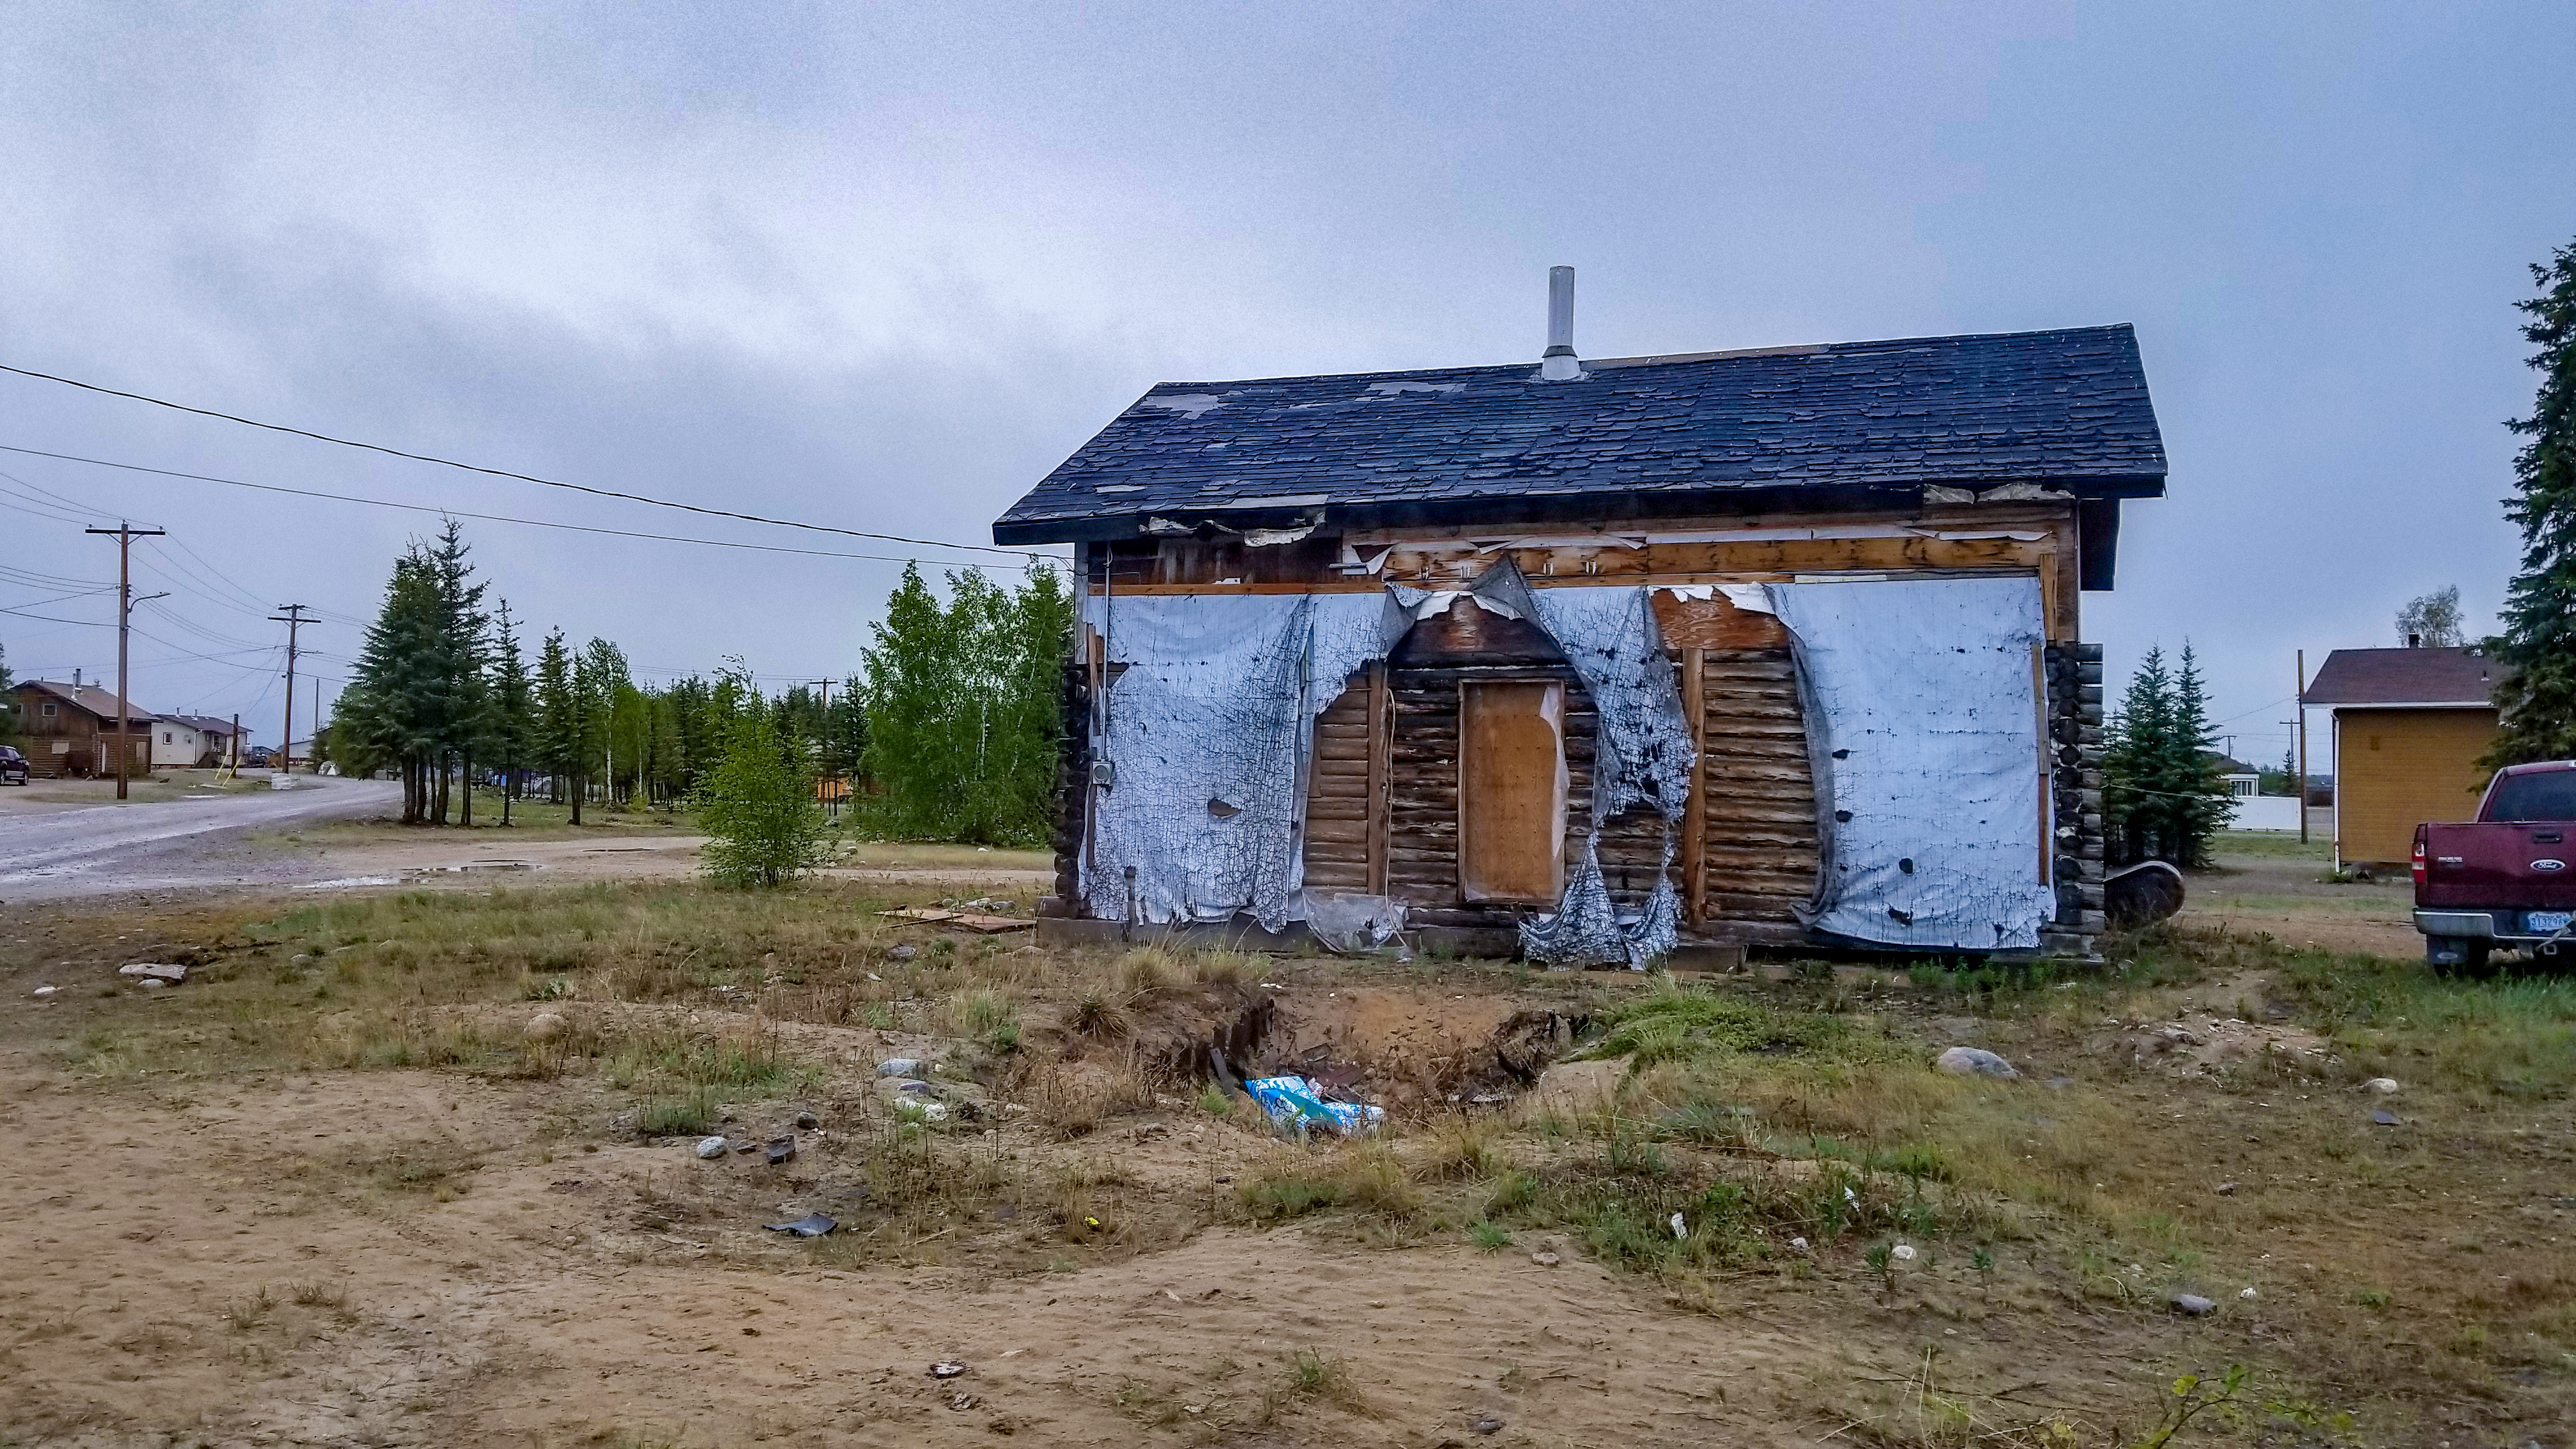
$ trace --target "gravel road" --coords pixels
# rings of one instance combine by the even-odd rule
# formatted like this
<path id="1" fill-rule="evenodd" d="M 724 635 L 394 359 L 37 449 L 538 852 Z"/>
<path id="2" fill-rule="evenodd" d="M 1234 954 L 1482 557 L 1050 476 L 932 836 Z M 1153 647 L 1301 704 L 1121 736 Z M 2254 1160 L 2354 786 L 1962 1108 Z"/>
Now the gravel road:
<path id="1" fill-rule="evenodd" d="M 208 799 L 84 808 L 40 815 L 0 818 L 0 903 L 112 894 L 125 891 L 258 883 L 270 868 L 237 849 L 240 834 L 310 820 L 364 816 L 399 805 L 399 783 L 326 777 L 305 778 L 292 790 L 243 793 Z"/>

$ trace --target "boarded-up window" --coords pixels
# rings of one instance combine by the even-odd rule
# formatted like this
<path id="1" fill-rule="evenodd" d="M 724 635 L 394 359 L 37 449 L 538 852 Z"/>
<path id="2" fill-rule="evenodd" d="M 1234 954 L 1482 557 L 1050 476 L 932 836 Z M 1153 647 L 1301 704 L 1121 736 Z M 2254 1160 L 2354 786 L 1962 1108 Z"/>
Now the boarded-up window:
<path id="1" fill-rule="evenodd" d="M 1563 686 L 1556 682 L 1477 682 L 1462 684 L 1460 731 L 1460 883 L 1466 900 L 1556 905 L 1563 892 L 1564 830 L 1568 782 L 1563 725 Z"/>

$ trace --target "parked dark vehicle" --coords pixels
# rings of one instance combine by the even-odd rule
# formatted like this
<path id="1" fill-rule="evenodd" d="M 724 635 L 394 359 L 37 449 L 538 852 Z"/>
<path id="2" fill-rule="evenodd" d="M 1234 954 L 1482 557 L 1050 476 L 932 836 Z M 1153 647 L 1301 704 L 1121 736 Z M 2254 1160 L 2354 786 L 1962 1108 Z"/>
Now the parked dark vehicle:
<path id="1" fill-rule="evenodd" d="M 31 772 L 30 764 L 20 751 L 13 747 L 0 746 L 0 784 L 13 783 L 24 786 L 29 783 Z"/>
<path id="2" fill-rule="evenodd" d="M 2569 837 L 2576 829 L 2576 760 L 2507 767 L 2490 782 L 2473 822 L 2419 824 L 2414 841 L 2415 922 L 2427 941 L 2427 961 L 2437 970 L 2481 970 L 2498 945 L 2550 958 L 2576 945 L 2576 854 Z"/>

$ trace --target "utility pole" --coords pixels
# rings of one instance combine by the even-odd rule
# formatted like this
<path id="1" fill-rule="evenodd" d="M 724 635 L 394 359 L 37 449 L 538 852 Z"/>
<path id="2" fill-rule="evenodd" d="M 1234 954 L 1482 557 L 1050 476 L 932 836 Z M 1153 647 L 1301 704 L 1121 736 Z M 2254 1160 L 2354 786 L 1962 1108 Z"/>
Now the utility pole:
<path id="1" fill-rule="evenodd" d="M 232 730 L 228 740 L 229 766 L 228 775 L 237 779 L 239 769 L 241 736 L 238 712 L 231 717 Z"/>
<path id="2" fill-rule="evenodd" d="M 313 698 L 311 716 L 311 728 L 316 737 L 311 762 L 314 773 L 319 774 L 319 755 L 321 750 L 320 731 L 322 727 L 320 687 L 322 680 L 317 676 L 312 679 Z"/>
<path id="3" fill-rule="evenodd" d="M 2300 842 L 2304 845 L 2309 843 L 2308 808 L 2309 763 L 2307 741 L 2307 708 L 2304 701 L 2305 686 L 2304 649 L 2296 651 L 2297 703 L 2297 717 L 2296 734 L 2298 773 L 2295 792 L 2299 804 Z"/>
<path id="4" fill-rule="evenodd" d="M 295 666 L 298 650 L 298 631 L 303 620 L 300 615 L 308 610 L 308 606 L 294 604 L 281 607 L 281 615 L 268 617 L 274 622 L 287 622 L 291 628 L 287 653 L 285 711 L 280 750 L 281 772 L 291 775 L 293 763 L 291 749 L 295 672 Z"/>
<path id="5" fill-rule="evenodd" d="M 135 529 L 122 520 L 116 529 L 88 528 L 84 533 L 111 536 L 118 538 L 120 554 L 118 644 L 117 799 L 128 799 L 128 773 L 130 749 L 130 708 L 127 700 L 130 614 L 133 601 L 130 590 L 130 544 L 135 537 L 163 536 L 166 531 L 158 529 Z"/>

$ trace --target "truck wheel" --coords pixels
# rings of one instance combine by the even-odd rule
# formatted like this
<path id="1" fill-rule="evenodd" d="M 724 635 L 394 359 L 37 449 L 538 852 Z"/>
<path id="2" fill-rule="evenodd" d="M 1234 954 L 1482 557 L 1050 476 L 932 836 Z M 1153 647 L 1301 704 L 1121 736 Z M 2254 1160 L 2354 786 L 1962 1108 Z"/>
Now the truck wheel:
<path id="1" fill-rule="evenodd" d="M 2441 936 L 2427 936 L 2426 941 L 2426 957 L 2428 965 L 2435 974 L 2473 977 L 2485 975 L 2489 968 L 2491 942 L 2472 938 Z"/>

